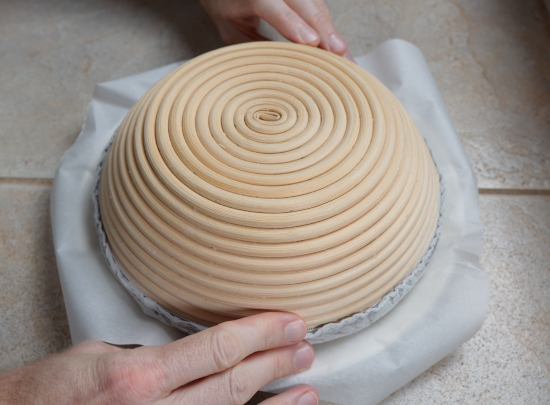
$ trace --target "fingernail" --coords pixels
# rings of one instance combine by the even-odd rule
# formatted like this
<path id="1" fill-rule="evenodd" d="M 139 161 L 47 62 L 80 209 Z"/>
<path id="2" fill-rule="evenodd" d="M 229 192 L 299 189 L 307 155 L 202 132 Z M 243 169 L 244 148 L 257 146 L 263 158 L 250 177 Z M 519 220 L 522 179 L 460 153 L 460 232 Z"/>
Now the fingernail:
<path id="1" fill-rule="evenodd" d="M 302 395 L 298 401 L 298 405 L 316 405 L 320 402 L 318 398 L 313 392 L 309 391 Z"/>
<path id="2" fill-rule="evenodd" d="M 297 320 L 287 324 L 284 331 L 286 339 L 290 342 L 298 342 L 304 339 L 305 335 L 306 337 L 307 329 L 306 324 L 301 320 Z"/>
<path id="3" fill-rule="evenodd" d="M 312 29 L 308 27 L 304 27 L 299 30 L 299 34 L 304 44 L 309 44 L 318 40 L 318 34 Z"/>
<path id="4" fill-rule="evenodd" d="M 294 359 L 294 363 L 297 369 L 301 370 L 309 368 L 313 362 L 314 358 L 314 353 L 312 349 L 309 345 L 305 344 L 295 353 Z"/>
<path id="5" fill-rule="evenodd" d="M 347 52 L 342 56 L 346 59 L 356 64 L 357 64 L 357 63 L 353 57 L 349 52 Z"/>
<path id="6" fill-rule="evenodd" d="M 346 45 L 343 39 L 339 36 L 335 34 L 332 34 L 329 38 L 329 47 L 331 52 L 338 53 L 338 54 L 342 53 L 346 49 Z"/>

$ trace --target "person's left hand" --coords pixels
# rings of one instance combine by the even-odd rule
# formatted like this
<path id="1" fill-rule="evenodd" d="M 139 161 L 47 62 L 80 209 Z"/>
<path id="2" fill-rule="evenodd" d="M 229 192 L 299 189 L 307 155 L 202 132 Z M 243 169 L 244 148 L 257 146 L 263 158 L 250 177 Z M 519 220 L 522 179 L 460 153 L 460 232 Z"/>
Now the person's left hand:
<path id="1" fill-rule="evenodd" d="M 266 21 L 288 40 L 297 43 L 318 47 L 342 56 L 349 60 L 354 62 L 353 58 L 348 51 L 348 46 L 342 37 L 333 26 L 326 4 L 321 0 L 199 0 L 215 23 L 223 40 L 228 44 L 232 44 L 267 39 L 258 34 L 257 29 L 261 18 Z"/>

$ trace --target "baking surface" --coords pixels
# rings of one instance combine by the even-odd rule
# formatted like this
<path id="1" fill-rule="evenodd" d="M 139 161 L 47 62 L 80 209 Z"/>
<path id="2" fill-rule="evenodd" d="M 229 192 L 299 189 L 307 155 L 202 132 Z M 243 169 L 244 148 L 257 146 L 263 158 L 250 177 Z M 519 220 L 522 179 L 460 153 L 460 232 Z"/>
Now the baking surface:
<path id="1" fill-rule="evenodd" d="M 486 235 L 482 264 L 492 280 L 491 301 L 486 322 L 478 334 L 451 355 L 387 399 L 383 404 L 460 402 L 469 403 L 540 403 L 550 396 L 550 302 L 547 293 L 550 282 L 550 263 L 544 252 L 550 251 L 550 91 L 550 22 L 542 1 L 413 1 L 404 6 L 399 1 L 328 1 L 337 27 L 350 43 L 352 54 L 363 54 L 388 38 L 399 37 L 413 42 L 424 52 L 477 175 L 481 192 L 481 215 Z M 54 259 L 49 220 L 48 193 L 57 161 L 78 134 L 94 84 L 197 55 L 221 45 L 213 26 L 195 2 L 84 1 L 79 2 L 44 0 L 13 2 L 0 0 L 0 51 L 2 59 L 0 114 L 0 225 L 2 230 L 0 246 L 2 289 L 0 296 L 0 370 L 15 367 L 68 347 L 70 341 Z"/>

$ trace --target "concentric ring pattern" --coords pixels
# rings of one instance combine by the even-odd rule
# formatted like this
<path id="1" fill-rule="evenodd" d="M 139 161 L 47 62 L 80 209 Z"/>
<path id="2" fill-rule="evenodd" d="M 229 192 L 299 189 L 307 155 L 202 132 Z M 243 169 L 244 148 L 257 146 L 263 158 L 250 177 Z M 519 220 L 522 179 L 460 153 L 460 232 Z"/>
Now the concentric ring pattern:
<path id="1" fill-rule="evenodd" d="M 439 177 L 426 144 L 411 118 L 390 91 L 366 71 L 340 57 L 315 48 L 292 44 L 261 42 L 227 47 L 203 55 L 176 69 L 151 88 L 129 112 L 118 131 L 105 162 L 100 189 L 101 215 L 110 246 L 126 275 L 150 297 L 180 316 L 208 325 L 269 310 L 291 311 L 302 315 L 310 328 L 347 317 L 372 305 L 394 288 L 418 263 L 433 237 L 439 212 Z"/>

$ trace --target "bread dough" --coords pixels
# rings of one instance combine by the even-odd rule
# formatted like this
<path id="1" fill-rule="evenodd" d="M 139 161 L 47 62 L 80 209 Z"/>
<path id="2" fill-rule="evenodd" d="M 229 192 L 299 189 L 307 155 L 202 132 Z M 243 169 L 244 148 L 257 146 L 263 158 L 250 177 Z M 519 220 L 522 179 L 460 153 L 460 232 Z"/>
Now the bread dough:
<path id="1" fill-rule="evenodd" d="M 439 213 L 439 177 L 426 144 L 411 118 L 391 92 L 369 73 L 340 57 L 315 48 L 293 44 L 260 42 L 227 47 L 203 55 L 176 69 L 151 88 L 129 112 L 116 135 L 104 165 L 100 188 L 101 216 L 112 252 L 129 279 L 150 297 L 174 313 L 207 326 L 268 310 L 290 311 L 302 315 L 310 328 L 339 320 L 370 307 L 402 281 L 417 264 L 432 240 Z"/>

